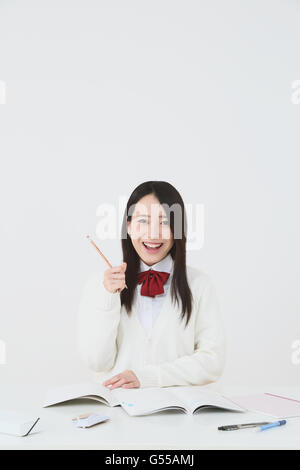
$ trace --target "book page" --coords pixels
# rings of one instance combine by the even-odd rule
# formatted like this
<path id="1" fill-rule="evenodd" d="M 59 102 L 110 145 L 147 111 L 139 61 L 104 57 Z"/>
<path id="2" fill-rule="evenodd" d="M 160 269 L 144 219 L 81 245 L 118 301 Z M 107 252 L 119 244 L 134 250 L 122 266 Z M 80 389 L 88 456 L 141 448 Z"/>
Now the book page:
<path id="1" fill-rule="evenodd" d="M 180 409 L 185 410 L 185 405 L 181 398 L 175 396 L 167 390 L 163 388 L 149 387 L 145 388 L 125 389 L 118 388 L 113 390 L 113 394 L 118 400 L 120 404 L 127 413 L 132 416 L 151 414 L 163 410 L 172 408 L 173 409 Z"/>
<path id="2" fill-rule="evenodd" d="M 107 404 L 111 406 L 115 406 L 119 405 L 119 403 L 110 390 L 103 386 L 99 384 L 90 382 L 92 383 L 87 383 L 71 384 L 52 388 L 47 391 L 43 407 L 45 407 L 64 402 L 70 400 L 78 398 L 91 398 L 95 397 L 98 401 L 102 401 Z"/>
<path id="3" fill-rule="evenodd" d="M 182 400 L 189 412 L 193 413 L 195 410 L 201 406 L 212 407 L 216 407 L 229 410 L 236 411 L 247 411 L 237 404 L 224 397 L 218 392 L 203 389 L 203 386 L 191 385 L 193 386 L 187 386 L 169 387 L 174 395 Z"/>

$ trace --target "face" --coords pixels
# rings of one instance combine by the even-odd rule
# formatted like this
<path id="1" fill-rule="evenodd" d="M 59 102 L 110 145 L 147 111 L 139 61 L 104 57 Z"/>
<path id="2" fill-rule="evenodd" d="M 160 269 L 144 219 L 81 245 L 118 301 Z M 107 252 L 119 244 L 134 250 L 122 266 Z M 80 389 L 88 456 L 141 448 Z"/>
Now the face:
<path id="1" fill-rule="evenodd" d="M 127 221 L 127 230 L 131 238 L 134 248 L 144 263 L 150 266 L 160 261 L 165 258 L 172 247 L 174 243 L 173 235 L 171 230 L 165 210 L 157 198 L 153 194 L 149 194 L 140 199 L 136 204 L 132 215 L 131 222 Z"/>

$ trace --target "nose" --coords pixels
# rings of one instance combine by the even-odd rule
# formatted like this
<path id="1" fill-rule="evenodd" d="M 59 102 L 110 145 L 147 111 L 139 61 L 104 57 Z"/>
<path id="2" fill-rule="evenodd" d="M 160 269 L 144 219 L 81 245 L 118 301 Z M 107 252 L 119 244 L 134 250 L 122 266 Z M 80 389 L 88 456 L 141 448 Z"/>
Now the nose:
<path id="1" fill-rule="evenodd" d="M 160 240 L 161 238 L 161 231 L 162 229 L 159 222 L 158 223 L 152 222 L 150 225 L 150 235 L 148 232 L 149 240 L 151 239 L 156 240 Z"/>

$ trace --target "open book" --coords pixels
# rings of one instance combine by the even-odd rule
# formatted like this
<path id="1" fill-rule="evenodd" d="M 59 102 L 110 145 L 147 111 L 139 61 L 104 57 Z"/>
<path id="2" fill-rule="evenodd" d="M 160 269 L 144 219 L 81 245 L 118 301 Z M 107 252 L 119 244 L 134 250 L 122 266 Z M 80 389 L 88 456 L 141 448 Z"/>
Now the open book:
<path id="1" fill-rule="evenodd" d="M 233 402 L 228 398 L 221 395 L 220 393 L 209 390 L 204 390 L 202 386 L 178 386 L 158 388 L 154 387 L 144 388 L 127 389 L 117 388 L 113 390 L 95 383 L 80 384 L 68 385 L 63 387 L 59 387 L 48 390 L 43 406 L 46 407 L 78 398 L 86 398 L 98 401 L 112 407 L 116 406 L 120 406 L 131 416 L 136 416 L 152 414 L 164 410 L 175 409 L 184 412 L 188 414 L 192 414 L 204 408 L 216 408 L 233 411 L 246 411 L 246 409 Z"/>

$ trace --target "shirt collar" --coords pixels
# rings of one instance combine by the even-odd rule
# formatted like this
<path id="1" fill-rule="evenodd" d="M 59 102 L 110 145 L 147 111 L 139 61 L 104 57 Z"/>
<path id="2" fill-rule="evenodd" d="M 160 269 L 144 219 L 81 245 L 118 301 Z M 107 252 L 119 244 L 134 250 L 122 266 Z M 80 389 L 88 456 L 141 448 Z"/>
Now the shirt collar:
<path id="1" fill-rule="evenodd" d="M 173 270 L 173 263 L 174 263 L 171 255 L 169 253 L 167 256 L 160 261 L 151 266 L 149 266 L 142 261 L 142 259 L 140 259 L 140 265 L 139 272 L 147 271 L 151 269 L 158 271 L 167 272 L 171 273 Z"/>

